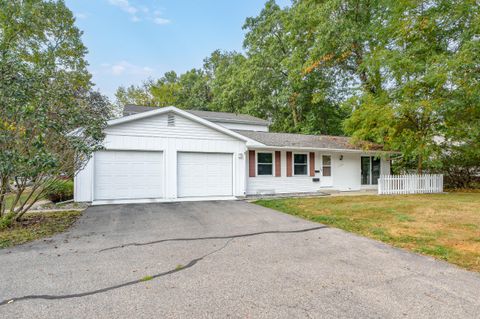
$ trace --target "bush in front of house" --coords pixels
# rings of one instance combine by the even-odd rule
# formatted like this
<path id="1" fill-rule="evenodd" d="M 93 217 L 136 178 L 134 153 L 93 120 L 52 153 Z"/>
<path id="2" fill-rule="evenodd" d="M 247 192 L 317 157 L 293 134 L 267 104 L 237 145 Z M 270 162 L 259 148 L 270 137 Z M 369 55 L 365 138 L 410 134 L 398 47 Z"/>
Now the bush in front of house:
<path id="1" fill-rule="evenodd" d="M 47 198 L 54 203 L 65 201 L 73 198 L 73 194 L 74 186 L 73 181 L 69 180 L 60 180 L 54 182 L 50 185 L 46 194 Z"/>

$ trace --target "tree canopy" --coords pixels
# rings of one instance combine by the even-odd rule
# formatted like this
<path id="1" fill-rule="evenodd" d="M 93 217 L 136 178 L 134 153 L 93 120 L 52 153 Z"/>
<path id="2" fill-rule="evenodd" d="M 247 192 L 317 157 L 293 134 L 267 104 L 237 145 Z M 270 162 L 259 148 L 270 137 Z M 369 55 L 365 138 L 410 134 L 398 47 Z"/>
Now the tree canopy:
<path id="1" fill-rule="evenodd" d="M 106 120 L 110 115 L 108 101 L 100 93 L 92 91 L 91 77 L 86 68 L 87 64 L 85 57 L 87 51 L 81 40 L 81 33 L 74 25 L 74 17 L 62 1 L 8 1 L 0 0 L 0 184 L 0 223 L 20 218 L 47 189 L 52 182 L 61 177 L 70 177 L 80 168 L 94 151 L 100 148 L 103 137 L 102 129 Z M 6 206 L 5 197 L 12 182 L 15 196 L 9 212 L 5 215 Z M 75 129 L 82 127 L 81 134 L 69 134 Z"/>
<path id="2" fill-rule="evenodd" d="M 272 120 L 271 130 L 279 131 L 353 136 L 357 140 L 365 140 L 382 144 L 385 149 L 400 151 L 403 156 L 396 162 L 407 168 L 412 168 L 412 162 L 418 171 L 447 168 L 448 153 L 468 157 L 470 163 L 480 163 L 480 89 L 479 85 L 480 37 L 479 2 L 474 0 L 296 0 L 284 8 L 269 0 L 257 16 L 246 18 L 245 25 L 244 53 L 216 51 L 206 58 L 201 69 L 195 69 L 174 77 L 174 81 L 168 80 L 168 76 L 135 89 L 150 93 L 151 105 L 161 106 L 171 104 L 184 108 L 189 108 L 246 113 Z M 144 104 L 132 94 L 130 102 Z M 125 88 L 119 88 L 120 93 L 125 92 Z"/>

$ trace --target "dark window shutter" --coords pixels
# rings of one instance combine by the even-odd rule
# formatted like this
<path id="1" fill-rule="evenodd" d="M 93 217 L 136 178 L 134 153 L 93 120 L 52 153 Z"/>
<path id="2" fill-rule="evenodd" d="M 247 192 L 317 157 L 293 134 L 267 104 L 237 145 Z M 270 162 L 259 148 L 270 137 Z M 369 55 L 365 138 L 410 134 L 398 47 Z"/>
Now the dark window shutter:
<path id="1" fill-rule="evenodd" d="M 315 176 L 315 154 L 314 152 L 310 152 L 309 154 L 310 160 L 310 176 Z"/>
<path id="2" fill-rule="evenodd" d="M 286 162 L 287 168 L 287 177 L 291 177 L 292 175 L 292 152 L 286 152 Z"/>
<path id="3" fill-rule="evenodd" d="M 281 175 L 281 152 L 279 151 L 275 151 L 275 175 L 276 177 L 280 177 Z"/>
<path id="4" fill-rule="evenodd" d="M 255 161 L 256 163 L 255 156 L 255 152 L 254 150 L 250 150 L 249 153 L 249 177 L 254 177 L 256 176 L 255 172 L 256 174 Z"/>

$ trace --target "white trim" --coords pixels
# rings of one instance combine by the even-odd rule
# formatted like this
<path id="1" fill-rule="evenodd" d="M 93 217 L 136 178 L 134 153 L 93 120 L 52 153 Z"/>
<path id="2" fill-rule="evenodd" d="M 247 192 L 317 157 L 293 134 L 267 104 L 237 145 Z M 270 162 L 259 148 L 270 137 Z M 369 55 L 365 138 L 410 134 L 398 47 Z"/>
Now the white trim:
<path id="1" fill-rule="evenodd" d="M 211 122 L 193 114 L 187 112 L 179 109 L 173 106 L 168 106 L 166 107 L 158 108 L 151 111 L 144 112 L 131 115 L 107 121 L 107 127 L 121 124 L 162 114 L 172 112 L 191 120 L 199 123 L 230 136 L 234 137 L 238 139 L 246 142 L 250 140 L 246 137 L 215 123 Z"/>
<path id="2" fill-rule="evenodd" d="M 310 174 L 309 175 L 310 163 L 310 157 L 308 152 L 292 152 L 292 176 L 296 176 L 303 177 L 307 176 L 307 178 Z M 306 174 L 295 174 L 295 155 L 306 155 L 307 159 L 306 166 Z M 304 163 L 300 164 L 298 165 L 304 165 L 302 164 Z"/>
<path id="3" fill-rule="evenodd" d="M 258 152 L 255 152 L 255 170 L 256 176 L 260 176 L 265 177 L 275 176 L 275 151 L 262 151 Z M 272 154 L 272 174 L 258 174 L 258 155 L 260 153 Z M 267 163 L 259 163 L 262 164 L 269 164 Z"/>

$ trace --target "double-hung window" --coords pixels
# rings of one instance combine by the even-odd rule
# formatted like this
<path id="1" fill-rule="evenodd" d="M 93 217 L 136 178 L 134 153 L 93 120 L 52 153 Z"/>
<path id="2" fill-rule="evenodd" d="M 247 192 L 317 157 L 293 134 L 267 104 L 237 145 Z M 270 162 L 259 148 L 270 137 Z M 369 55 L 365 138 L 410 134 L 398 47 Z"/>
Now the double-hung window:
<path id="1" fill-rule="evenodd" d="M 262 175 L 273 175 L 273 153 L 263 153 L 259 152 L 258 154 L 257 152 L 257 173 L 259 176 Z"/>
<path id="2" fill-rule="evenodd" d="M 308 159 L 307 154 L 294 154 L 294 175 L 307 175 L 308 171 Z"/>

